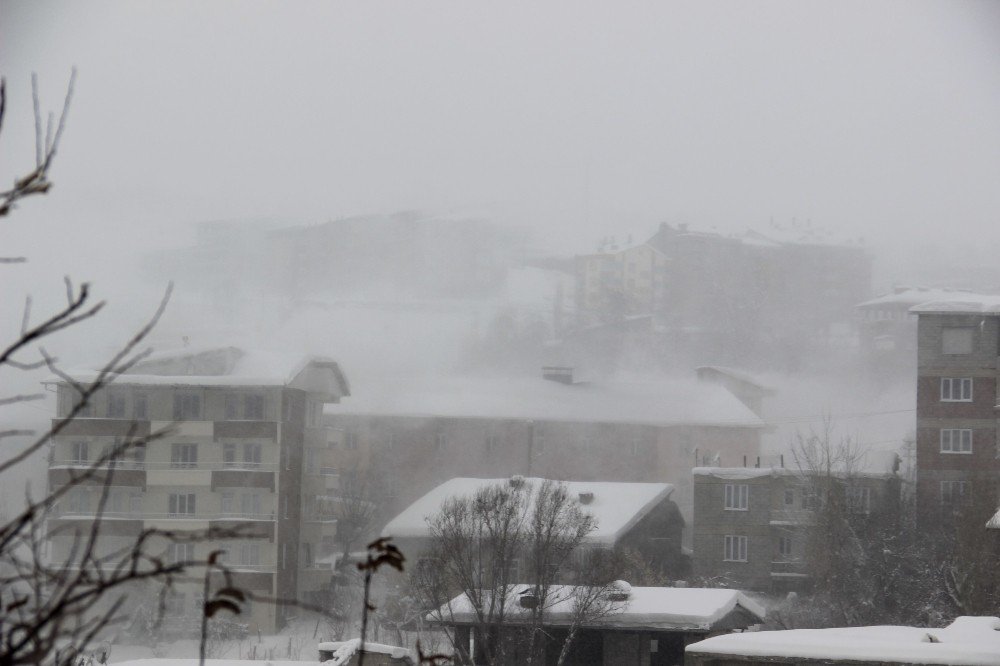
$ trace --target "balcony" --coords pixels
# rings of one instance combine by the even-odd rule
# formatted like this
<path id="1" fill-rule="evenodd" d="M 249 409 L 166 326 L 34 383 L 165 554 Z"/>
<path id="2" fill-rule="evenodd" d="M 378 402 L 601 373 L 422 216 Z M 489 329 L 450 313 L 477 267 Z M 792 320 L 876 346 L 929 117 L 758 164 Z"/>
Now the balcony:
<path id="1" fill-rule="evenodd" d="M 122 460 L 113 462 L 116 470 L 173 471 L 186 471 L 197 470 L 210 471 L 225 470 L 263 472 L 273 473 L 278 471 L 278 463 L 226 462 L 213 461 L 196 462 L 176 461 L 145 461 Z M 50 469 L 86 469 L 95 466 L 95 461 L 85 461 L 70 459 L 52 459 L 50 463 Z M 109 468 L 110 464 L 99 465 L 100 470 Z"/>
<path id="2" fill-rule="evenodd" d="M 136 437 L 144 438 L 149 436 L 151 431 L 150 421 L 146 420 L 116 419 L 102 418 L 78 417 L 64 425 L 56 436 L 63 437 L 86 436 Z M 53 427 L 60 423 L 62 419 L 53 419 Z"/>
<path id="3" fill-rule="evenodd" d="M 147 520 L 158 520 L 173 519 L 177 520 L 251 522 L 255 521 L 272 522 L 276 520 L 275 513 L 253 513 L 231 512 L 201 513 L 139 512 L 129 511 L 111 511 L 105 510 L 100 515 L 101 519 L 142 521 Z M 76 519 L 81 520 L 94 520 L 98 515 L 96 509 L 54 509 L 48 517 L 64 520 Z"/>

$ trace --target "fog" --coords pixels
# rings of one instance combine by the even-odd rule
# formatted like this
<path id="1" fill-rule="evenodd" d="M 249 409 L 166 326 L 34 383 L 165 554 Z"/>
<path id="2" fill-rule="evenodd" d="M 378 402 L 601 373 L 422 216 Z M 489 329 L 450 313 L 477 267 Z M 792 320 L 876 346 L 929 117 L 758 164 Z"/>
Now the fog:
<path id="1" fill-rule="evenodd" d="M 168 283 L 176 285 L 168 310 L 148 341 L 160 351 L 188 344 L 324 354 L 337 360 L 353 386 L 417 375 L 539 377 L 541 365 L 571 366 L 584 381 L 694 380 L 695 366 L 716 365 L 746 370 L 771 390 L 763 409 L 762 456 L 783 456 L 798 435 L 833 423 L 837 433 L 873 449 L 906 452 L 915 429 L 916 364 L 883 371 L 864 360 L 852 303 L 837 314 L 849 330 L 825 346 L 786 326 L 807 304 L 763 293 L 722 317 L 729 338 L 712 346 L 654 349 L 640 311 L 614 313 L 621 330 L 608 337 L 581 315 L 574 256 L 641 245 L 663 228 L 719 235 L 753 247 L 748 231 L 776 238 L 793 234 L 864 251 L 872 273 L 853 305 L 903 284 L 1000 292 L 1000 4 L 980 2 L 606 2 L 506 3 L 0 2 L 0 72 L 6 79 L 7 104 L 0 139 L 0 182 L 9 183 L 29 170 L 35 153 L 30 74 L 38 73 L 42 109 L 59 111 L 72 67 L 79 73 L 48 195 L 25 199 L 0 225 L 4 256 L 26 256 L 28 263 L 6 265 L 0 316 L 6 337 L 14 337 L 29 293 L 37 317 L 63 303 L 62 275 L 91 282 L 106 311 L 46 345 L 68 367 L 107 359 L 152 314 Z M 11 422 L 38 426 L 52 416 L 52 400 L 6 411 Z M 45 371 L 8 378 L 10 390 L 35 391 Z M 756 325 L 761 344 L 743 346 L 737 329 Z M 819 302 L 846 280 L 812 293 Z M 676 330 L 698 329 L 697 321 L 675 321 Z"/>

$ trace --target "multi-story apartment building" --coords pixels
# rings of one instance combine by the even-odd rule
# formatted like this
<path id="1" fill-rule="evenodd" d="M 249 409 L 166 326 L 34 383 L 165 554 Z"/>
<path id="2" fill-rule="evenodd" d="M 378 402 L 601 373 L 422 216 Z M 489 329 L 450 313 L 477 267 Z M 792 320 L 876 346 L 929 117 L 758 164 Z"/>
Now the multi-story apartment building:
<path id="1" fill-rule="evenodd" d="M 735 468 L 703 467 L 694 469 L 693 566 L 694 575 L 702 580 L 716 579 L 741 589 L 780 591 L 808 586 L 808 574 L 803 564 L 809 529 L 815 524 L 815 511 L 823 500 L 823 483 L 817 483 L 817 474 L 784 468 Z M 869 453 L 867 457 L 872 463 L 863 470 L 853 471 L 838 478 L 835 487 L 845 493 L 845 507 L 861 515 L 876 516 L 885 512 L 898 513 L 900 500 L 900 480 L 897 474 L 899 458 L 894 454 Z"/>
<path id="2" fill-rule="evenodd" d="M 916 499 L 919 519 L 929 525 L 950 517 L 954 509 L 973 500 L 995 509 L 1000 471 L 998 452 L 997 404 L 998 364 L 1000 357 L 1000 297 L 968 295 L 962 298 L 926 302 L 910 309 L 918 316 L 917 349 L 916 467 L 917 473 Z"/>
<path id="3" fill-rule="evenodd" d="M 859 244 L 830 242 L 804 227 L 794 231 L 771 229 L 766 235 L 753 231 L 730 236 L 664 224 L 646 242 L 630 247 L 605 246 L 599 253 L 576 257 L 576 302 L 578 325 L 582 327 L 644 314 L 653 315 L 660 346 L 678 356 L 714 362 L 733 362 L 756 355 L 780 359 L 795 367 L 806 360 L 813 349 L 849 344 L 853 341 L 854 305 L 870 296 L 871 258 Z"/>
<path id="4" fill-rule="evenodd" d="M 103 452 L 125 438 L 141 438 L 166 430 L 166 434 L 131 449 L 125 460 L 117 461 L 100 528 L 100 549 L 105 552 L 129 546 L 144 529 L 191 530 L 239 528 L 241 539 L 153 545 L 168 560 L 205 559 L 213 550 L 223 550 L 237 586 L 270 597 L 307 599 L 329 584 L 330 571 L 316 565 L 324 550 L 330 550 L 337 523 L 324 507 L 332 477 L 323 460 L 330 434 L 322 425 L 322 406 L 349 394 L 348 384 L 336 361 L 315 356 L 294 364 L 231 347 L 207 349 L 186 349 L 147 357 L 91 400 L 84 410 L 53 438 L 48 481 L 53 489 L 67 483 L 75 470 L 95 464 Z M 101 477 L 74 486 L 61 501 L 49 524 L 51 560 L 58 565 L 73 566 L 73 526 L 91 526 L 99 509 Z M 201 581 L 176 586 L 167 606 L 173 615 L 199 617 Z M 240 620 L 266 632 L 284 623 L 284 607 L 256 603 Z M 77 400 L 77 392 L 65 381 L 56 381 L 58 418 L 68 414 Z M 75 377 L 84 382 L 91 377 L 84 371 Z"/>
<path id="5" fill-rule="evenodd" d="M 518 475 L 569 481 L 669 482 L 676 489 L 672 497 L 688 520 L 691 514 L 691 468 L 698 464 L 739 464 L 758 455 L 764 422 L 731 392 L 714 381 L 679 380 L 574 382 L 571 368 L 545 368 L 546 377 L 403 378 L 364 382 L 354 388 L 350 402 L 327 409 L 326 420 L 342 443 L 334 452 L 344 477 L 365 476 L 383 522 L 447 479 L 458 477 L 493 477 Z"/>

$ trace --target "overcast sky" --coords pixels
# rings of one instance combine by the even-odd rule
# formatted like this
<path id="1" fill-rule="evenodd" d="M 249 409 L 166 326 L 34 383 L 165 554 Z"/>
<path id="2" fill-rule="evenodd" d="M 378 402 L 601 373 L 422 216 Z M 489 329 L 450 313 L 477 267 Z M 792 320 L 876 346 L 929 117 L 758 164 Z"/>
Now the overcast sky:
<path id="1" fill-rule="evenodd" d="M 542 245 L 569 252 L 590 250 L 602 234 L 649 233 L 661 220 L 729 231 L 799 218 L 880 249 L 898 240 L 902 256 L 971 246 L 984 253 L 1000 247 L 1000 2 L 655 2 L 490 3 L 18 2 L 0 2 L 0 66 L 8 80 L 8 111 L 0 146 L 0 182 L 8 182 L 33 159 L 29 72 L 39 72 L 45 108 L 57 108 L 72 65 L 80 74 L 65 140 L 52 175 L 56 185 L 48 199 L 29 201 L 0 230 L 5 248 L 30 255 L 38 273 L 128 279 L 118 268 L 134 249 L 184 243 L 195 221 L 263 215 L 313 223 L 348 214 L 416 208 L 446 210 L 489 207 L 532 224 Z"/>

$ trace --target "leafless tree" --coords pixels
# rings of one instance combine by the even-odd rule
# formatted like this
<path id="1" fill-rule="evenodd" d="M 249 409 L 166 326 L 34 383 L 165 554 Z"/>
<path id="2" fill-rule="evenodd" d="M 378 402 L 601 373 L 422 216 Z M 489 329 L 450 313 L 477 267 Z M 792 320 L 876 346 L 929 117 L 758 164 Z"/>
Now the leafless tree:
<path id="1" fill-rule="evenodd" d="M 434 609 L 443 624 L 455 623 L 455 609 L 450 602 L 454 596 L 462 595 L 462 611 L 470 611 L 478 656 L 489 664 L 504 664 L 515 658 L 521 663 L 531 663 L 541 657 L 548 611 L 557 606 L 573 608 L 568 637 L 559 648 L 564 661 L 579 628 L 610 611 L 605 588 L 614 576 L 593 562 L 573 561 L 587 537 L 596 527 L 593 517 L 584 511 L 562 484 L 546 480 L 536 488 L 516 477 L 511 482 L 482 488 L 471 496 L 451 498 L 429 522 L 434 546 L 430 554 L 414 568 L 413 579 L 426 607 Z M 449 635 L 458 661 L 471 664 L 473 658 L 452 631 Z"/>

